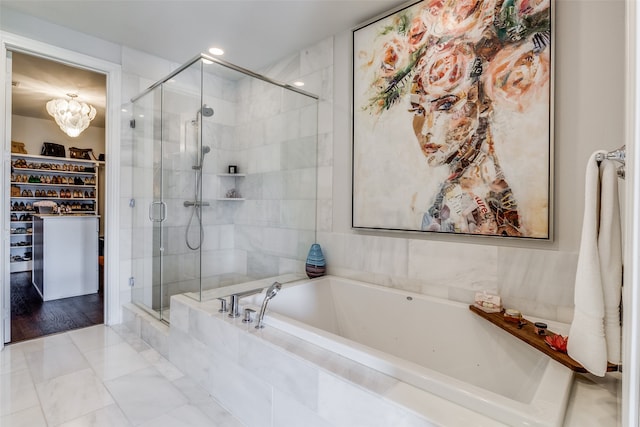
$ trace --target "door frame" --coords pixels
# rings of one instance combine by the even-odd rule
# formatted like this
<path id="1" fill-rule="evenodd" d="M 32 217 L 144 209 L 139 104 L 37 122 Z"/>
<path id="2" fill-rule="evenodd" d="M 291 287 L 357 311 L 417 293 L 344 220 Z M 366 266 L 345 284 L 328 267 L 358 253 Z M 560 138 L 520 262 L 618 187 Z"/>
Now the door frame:
<path id="1" fill-rule="evenodd" d="M 120 146 L 119 142 L 121 133 L 121 65 L 10 33 L 0 31 L 0 113 L 0 128 L 5 129 L 0 150 L 2 157 L 0 163 L 0 180 L 3 184 L 0 189 L 2 214 L 0 216 L 4 239 L 0 248 L 0 310 L 0 351 L 5 345 L 5 324 L 10 322 L 10 302 L 8 298 L 10 286 L 9 243 L 8 235 L 10 227 L 8 211 L 10 191 L 10 184 L 7 178 L 10 174 L 11 146 L 11 70 L 8 70 L 7 51 L 16 51 L 104 74 L 106 78 L 106 99 L 105 152 L 106 156 L 105 179 L 105 267 L 104 288 L 105 296 L 104 323 L 108 325 L 120 323 L 121 319 L 119 281 L 120 202 Z"/>

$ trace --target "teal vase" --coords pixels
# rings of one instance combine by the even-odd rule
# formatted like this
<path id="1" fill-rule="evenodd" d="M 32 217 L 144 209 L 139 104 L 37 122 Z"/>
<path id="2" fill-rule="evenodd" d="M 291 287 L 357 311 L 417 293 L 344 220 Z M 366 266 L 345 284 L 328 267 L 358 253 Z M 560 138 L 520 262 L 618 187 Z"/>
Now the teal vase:
<path id="1" fill-rule="evenodd" d="M 311 279 L 325 275 L 326 269 L 326 262 L 320 245 L 316 243 L 312 244 L 307 257 L 305 267 L 306 272 L 307 276 Z"/>

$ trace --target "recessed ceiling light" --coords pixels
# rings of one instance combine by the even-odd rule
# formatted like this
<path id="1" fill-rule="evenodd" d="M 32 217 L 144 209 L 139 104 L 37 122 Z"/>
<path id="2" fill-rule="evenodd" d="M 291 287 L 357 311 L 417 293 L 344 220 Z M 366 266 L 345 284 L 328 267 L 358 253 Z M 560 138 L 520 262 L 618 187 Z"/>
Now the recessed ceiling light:
<path id="1" fill-rule="evenodd" d="M 213 47 L 209 49 L 209 53 L 216 56 L 220 56 L 224 54 L 224 50 L 220 48 L 217 47 Z"/>
<path id="2" fill-rule="evenodd" d="M 300 81 L 297 81 L 293 82 L 293 85 L 299 87 L 300 87 L 304 86 L 304 82 Z"/>

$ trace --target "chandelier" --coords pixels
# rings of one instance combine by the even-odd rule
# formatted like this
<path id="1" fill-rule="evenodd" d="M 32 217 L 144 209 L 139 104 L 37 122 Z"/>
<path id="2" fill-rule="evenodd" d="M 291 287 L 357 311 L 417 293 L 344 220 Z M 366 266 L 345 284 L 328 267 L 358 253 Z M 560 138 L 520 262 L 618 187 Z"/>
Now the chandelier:
<path id="1" fill-rule="evenodd" d="M 48 101 L 46 105 L 47 111 L 55 120 L 61 130 L 71 137 L 76 137 L 89 126 L 90 122 L 96 117 L 96 109 L 92 106 L 85 103 L 76 101 L 77 94 L 66 94 L 71 99 L 56 99 Z"/>

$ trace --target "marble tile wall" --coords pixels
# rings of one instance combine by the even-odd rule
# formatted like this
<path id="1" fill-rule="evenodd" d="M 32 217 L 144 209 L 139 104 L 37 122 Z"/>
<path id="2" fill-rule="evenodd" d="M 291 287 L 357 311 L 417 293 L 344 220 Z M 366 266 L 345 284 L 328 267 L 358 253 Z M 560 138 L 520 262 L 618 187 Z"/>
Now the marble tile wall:
<path id="1" fill-rule="evenodd" d="M 584 166 L 592 152 L 598 149 L 615 149 L 624 139 L 624 104 L 618 101 L 624 97 L 624 49 L 602 49 L 606 60 L 585 69 L 578 59 L 582 51 L 575 46 L 599 46 L 603 41 L 601 35 L 590 30 L 595 24 L 613 40 L 624 46 L 625 30 L 614 23 L 624 18 L 624 2 L 558 2 L 555 14 L 557 38 L 556 51 L 554 145 L 555 172 L 553 186 L 554 192 L 553 241 L 488 239 L 351 230 L 351 135 L 350 120 L 351 32 L 336 34 L 323 51 L 308 50 L 314 58 L 323 58 L 334 73 L 326 75 L 322 85 L 333 96 L 320 105 L 330 112 L 328 120 L 321 107 L 319 129 L 326 131 L 326 138 L 320 138 L 320 154 L 319 185 L 318 242 L 322 245 L 330 273 L 358 278 L 383 285 L 404 288 L 465 302 L 471 302 L 475 291 L 483 289 L 498 291 L 508 305 L 516 307 L 526 314 L 567 322 L 573 318 L 573 292 L 582 221 L 584 185 Z M 612 84 L 594 94 L 589 83 L 613 64 L 619 64 Z M 588 101 L 594 97 L 602 101 L 595 105 Z M 322 185 L 327 186 L 328 194 L 323 196 Z"/>
<path id="2" fill-rule="evenodd" d="M 309 90 L 320 95 L 318 122 L 318 172 L 317 241 L 322 245 L 328 264 L 328 273 L 359 279 L 386 286 L 395 287 L 463 302 L 472 302 L 475 292 L 483 290 L 500 293 L 507 305 L 517 307 L 527 314 L 568 322 L 572 320 L 573 291 L 577 254 L 575 242 L 560 241 L 560 245 L 528 241 L 502 243 L 494 239 L 450 238 L 407 233 L 386 233 L 351 230 L 351 160 L 349 87 L 350 65 L 349 32 L 323 41 L 300 52 L 302 66 L 312 77 L 313 85 Z M 285 60 L 273 67 L 274 76 L 290 76 L 294 69 L 291 60 Z"/>

